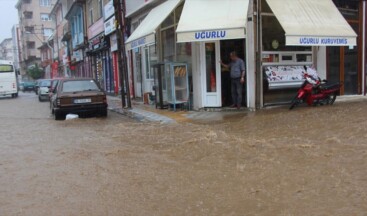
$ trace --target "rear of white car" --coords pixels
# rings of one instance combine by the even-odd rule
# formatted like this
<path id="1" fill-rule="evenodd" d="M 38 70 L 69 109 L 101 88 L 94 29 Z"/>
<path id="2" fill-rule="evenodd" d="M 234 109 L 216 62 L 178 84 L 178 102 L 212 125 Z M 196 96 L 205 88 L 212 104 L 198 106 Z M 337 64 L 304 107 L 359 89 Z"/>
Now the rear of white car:
<path id="1" fill-rule="evenodd" d="M 40 102 L 43 101 L 49 101 L 49 93 L 51 86 L 51 80 L 43 80 L 39 82 L 38 93 L 38 97 Z"/>

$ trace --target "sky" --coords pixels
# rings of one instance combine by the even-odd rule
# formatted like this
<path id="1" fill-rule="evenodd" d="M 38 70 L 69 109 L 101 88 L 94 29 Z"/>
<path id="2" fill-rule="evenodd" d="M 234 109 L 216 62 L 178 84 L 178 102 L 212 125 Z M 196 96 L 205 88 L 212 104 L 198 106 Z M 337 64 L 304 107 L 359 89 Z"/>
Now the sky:
<path id="1" fill-rule="evenodd" d="M 0 0 L 0 42 L 7 38 L 11 38 L 12 37 L 11 32 L 12 26 L 18 23 L 18 18 L 17 11 L 15 7 L 16 4 L 18 0 Z"/>

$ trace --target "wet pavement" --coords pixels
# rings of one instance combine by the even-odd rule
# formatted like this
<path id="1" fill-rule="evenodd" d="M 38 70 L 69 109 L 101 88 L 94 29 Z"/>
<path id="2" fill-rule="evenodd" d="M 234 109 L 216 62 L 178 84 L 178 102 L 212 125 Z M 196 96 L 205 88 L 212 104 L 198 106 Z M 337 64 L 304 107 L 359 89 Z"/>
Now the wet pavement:
<path id="1" fill-rule="evenodd" d="M 15 99 L 0 99 L 0 215 L 270 215 L 367 215 L 367 123 L 366 118 L 367 100 L 338 103 L 332 106 L 298 107 L 291 112 L 285 106 L 256 112 L 240 113 L 214 121 L 182 122 L 175 124 L 163 124 L 156 122 L 137 122 L 129 118 L 110 112 L 108 118 L 90 118 L 65 121 L 55 121 L 51 118 L 47 103 L 39 103 L 34 94 L 26 93 Z"/>

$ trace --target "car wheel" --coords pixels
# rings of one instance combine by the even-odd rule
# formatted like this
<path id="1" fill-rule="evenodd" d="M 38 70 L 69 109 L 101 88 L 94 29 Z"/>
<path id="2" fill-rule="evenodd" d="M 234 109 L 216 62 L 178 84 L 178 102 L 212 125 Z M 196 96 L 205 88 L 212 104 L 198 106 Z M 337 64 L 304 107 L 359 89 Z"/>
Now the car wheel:
<path id="1" fill-rule="evenodd" d="M 42 102 L 42 100 L 40 96 L 38 96 L 39 103 L 40 102 Z"/>

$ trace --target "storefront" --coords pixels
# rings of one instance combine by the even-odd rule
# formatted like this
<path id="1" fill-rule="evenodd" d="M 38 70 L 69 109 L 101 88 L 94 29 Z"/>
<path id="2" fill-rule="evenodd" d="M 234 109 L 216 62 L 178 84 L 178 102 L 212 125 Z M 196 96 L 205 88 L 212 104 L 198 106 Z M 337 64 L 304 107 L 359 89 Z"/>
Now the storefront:
<path id="1" fill-rule="evenodd" d="M 294 93 L 301 84 L 303 80 L 301 74 L 303 70 L 303 66 L 311 67 L 316 70 L 321 78 L 326 78 L 332 81 L 338 81 L 344 83 L 340 93 L 343 94 L 361 94 L 361 79 L 362 71 L 357 68 L 361 65 L 359 50 L 361 45 L 358 16 L 357 8 L 356 4 L 359 5 L 358 1 L 343 1 L 344 3 L 348 2 L 348 7 L 354 5 L 354 9 L 348 9 L 348 14 L 354 14 L 355 20 L 350 20 L 345 16 L 343 17 L 337 4 L 342 1 L 322 0 L 324 1 L 313 0 L 305 2 L 304 1 L 280 0 L 261 0 L 259 6 L 260 22 L 261 58 L 260 67 L 263 73 L 260 104 L 264 106 L 288 102 L 294 97 Z"/>
<path id="2" fill-rule="evenodd" d="M 113 68 L 113 62 L 112 55 L 110 51 L 110 40 L 109 36 L 104 36 L 106 35 L 102 34 L 89 41 L 90 47 L 87 53 L 92 71 L 94 77 L 102 88 L 108 93 L 115 93 L 115 76 Z"/>
<path id="3" fill-rule="evenodd" d="M 249 0 L 236 1 L 237 3 L 227 10 L 222 10 L 230 3 L 226 1 L 212 3 L 209 5 L 202 1 L 191 1 L 169 0 L 152 9 L 136 30 L 132 33 L 127 42 L 127 49 L 130 50 L 130 57 L 133 61 L 130 67 L 136 75 L 141 73 L 142 87 L 142 92 L 151 92 L 153 84 L 153 74 L 150 66 L 157 62 L 174 62 L 187 64 L 191 95 L 193 98 L 193 108 L 198 109 L 206 107 L 219 107 L 230 104 L 228 77 L 229 72 L 221 70 L 219 61 L 222 59 L 228 61 L 230 51 L 236 51 L 242 59 L 246 60 L 245 37 L 246 14 L 241 12 L 243 8 L 248 8 Z M 208 23 L 201 19 L 201 17 L 210 16 L 209 11 L 224 11 L 221 13 L 216 13 L 217 16 L 211 16 L 212 20 Z M 189 33 L 185 29 L 180 33 L 180 25 L 189 27 Z M 193 24 L 202 23 L 202 26 L 193 26 Z M 189 21 L 189 26 L 183 23 Z M 203 14 L 206 9 L 209 12 Z M 201 35 L 202 31 L 207 32 Z M 239 14 L 234 17 L 233 14 Z M 216 29 L 222 29 L 218 32 Z"/>
<path id="4" fill-rule="evenodd" d="M 192 49 L 193 99 L 195 109 L 199 109 L 213 107 L 220 107 L 232 105 L 231 92 L 231 84 L 229 70 L 221 67 L 220 62 L 222 60 L 226 63 L 230 63 L 229 56 L 229 52 L 236 51 L 239 57 L 247 62 L 246 35 L 247 13 L 249 6 L 249 0 L 233 1 L 216 1 L 208 3 L 207 1 L 186 0 L 184 6 L 177 29 L 177 40 L 178 44 L 185 43 L 191 43 Z M 245 84 L 243 94 L 243 105 L 247 105 Z"/>
<path id="5" fill-rule="evenodd" d="M 187 63 L 188 67 L 190 88 L 192 104 L 195 110 L 214 107 L 224 107 L 231 104 L 231 94 L 229 72 L 220 66 L 220 60 L 229 64 L 229 52 L 236 51 L 246 64 L 246 80 L 243 93 L 243 105 L 251 109 L 263 107 L 269 105 L 289 102 L 303 81 L 302 74 L 304 66 L 316 70 L 321 78 L 327 78 L 335 82 L 334 76 L 346 84 L 340 94 L 358 94 L 363 92 L 365 80 L 362 66 L 364 59 L 362 32 L 365 32 L 363 13 L 358 12 L 359 22 L 351 20 L 341 14 L 332 0 L 312 0 L 308 1 L 294 0 L 239 0 L 235 1 L 225 0 L 221 1 L 195 0 L 167 0 L 150 11 L 128 39 L 126 44 L 130 60 L 129 71 L 142 86 L 135 85 L 135 93 L 137 86 L 141 88 L 140 95 L 152 91 L 151 65 L 157 62 L 172 62 Z M 331 56 L 332 50 L 343 52 L 345 57 L 339 59 Z M 337 64 L 344 67 L 344 71 L 340 70 L 334 75 L 330 74 L 336 71 L 331 66 Z M 358 10 L 361 11 L 366 2 L 360 1 Z M 359 29 L 354 28 L 353 23 L 358 24 Z M 353 13 L 352 9 L 348 8 L 348 14 Z M 353 73 L 356 64 L 359 69 Z M 359 90 L 355 89 L 359 82 Z"/>
<path id="6" fill-rule="evenodd" d="M 164 20 L 171 14 L 181 1 L 179 0 L 170 0 L 155 7 L 149 11 L 144 10 L 133 18 L 131 22 L 132 24 L 131 29 L 133 32 L 126 42 L 126 48 L 128 52 L 129 77 L 133 79 L 130 87 L 133 88 L 130 92 L 134 92 L 134 96 L 138 98 L 143 98 L 143 94 L 153 93 L 154 80 L 152 68 L 151 66 L 159 61 L 159 52 L 161 52 L 159 38 L 160 34 L 159 29 Z"/>

